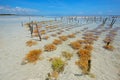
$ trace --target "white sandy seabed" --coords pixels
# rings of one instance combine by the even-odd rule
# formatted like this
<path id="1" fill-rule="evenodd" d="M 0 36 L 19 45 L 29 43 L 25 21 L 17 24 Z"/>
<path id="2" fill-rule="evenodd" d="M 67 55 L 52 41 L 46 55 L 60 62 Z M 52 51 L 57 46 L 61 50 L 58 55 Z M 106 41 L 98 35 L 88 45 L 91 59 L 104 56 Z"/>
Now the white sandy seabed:
<path id="1" fill-rule="evenodd" d="M 43 49 L 43 47 L 44 45 L 52 42 L 54 38 L 55 37 L 50 37 L 50 39 L 46 41 L 47 40 L 44 40 L 40 42 L 38 41 L 39 44 L 35 45 L 37 46 L 27 47 L 25 43 L 25 42 L 32 39 L 31 38 L 29 32 L 23 27 L 21 26 L 21 22 L 27 22 L 29 21 L 28 17 L 1 17 L 0 20 L 0 80 L 45 80 L 45 77 L 46 79 L 48 73 L 52 71 L 51 67 L 51 63 L 48 60 L 49 57 L 58 56 L 60 55 L 61 51 L 67 50 L 68 51 L 72 52 L 74 55 L 70 61 L 68 61 L 68 65 L 64 67 L 66 68 L 62 74 L 60 74 L 58 80 L 120 80 L 120 29 L 117 33 L 117 36 L 115 37 L 113 45 L 115 46 L 115 50 L 113 51 L 109 51 L 104 49 L 103 47 L 104 45 L 103 40 L 108 32 L 104 32 L 100 35 L 98 40 L 94 43 L 94 49 L 92 52 L 92 54 L 91 73 L 95 75 L 96 76 L 95 78 L 91 78 L 91 77 L 87 75 L 79 76 L 75 76 L 75 74 L 81 74 L 81 69 L 77 66 L 75 65 L 75 61 L 79 59 L 78 58 L 76 52 L 71 48 L 68 45 L 70 42 L 80 38 L 82 33 L 77 35 L 75 39 L 70 39 L 66 41 L 61 45 L 57 46 L 57 50 L 56 50 L 52 52 L 45 52 L 41 55 L 45 57 L 44 58 L 43 60 L 39 61 L 35 64 L 31 64 L 21 65 L 22 60 L 26 54 L 27 53 L 31 50 L 34 49 Z M 64 32 L 63 34 L 66 34 L 74 32 L 83 28 L 86 27 L 91 28 L 96 27 L 100 24 L 95 23 L 91 23 L 80 27 L 75 28 L 72 30 L 68 32 Z M 34 17 L 34 20 L 39 20 L 38 17 Z"/>

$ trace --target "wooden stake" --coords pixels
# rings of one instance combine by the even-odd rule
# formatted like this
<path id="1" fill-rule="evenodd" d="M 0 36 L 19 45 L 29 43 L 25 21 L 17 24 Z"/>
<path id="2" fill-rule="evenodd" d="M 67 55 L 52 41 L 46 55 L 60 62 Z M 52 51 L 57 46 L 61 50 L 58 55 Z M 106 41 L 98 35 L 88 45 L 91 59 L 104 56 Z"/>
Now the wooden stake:
<path id="1" fill-rule="evenodd" d="M 36 28 L 38 32 L 38 35 L 41 42 L 41 36 L 37 25 L 36 23 Z"/>
<path id="2" fill-rule="evenodd" d="M 116 22 L 116 19 L 112 19 L 112 21 L 110 25 L 110 28 L 112 28 L 114 23 Z"/>
<path id="3" fill-rule="evenodd" d="M 32 36 L 33 30 L 33 26 L 30 25 L 30 22 L 29 25 L 28 24 L 31 34 L 31 38 Z"/>
<path id="4" fill-rule="evenodd" d="M 91 66 L 91 60 L 88 60 L 88 70 L 86 71 L 90 72 Z"/>

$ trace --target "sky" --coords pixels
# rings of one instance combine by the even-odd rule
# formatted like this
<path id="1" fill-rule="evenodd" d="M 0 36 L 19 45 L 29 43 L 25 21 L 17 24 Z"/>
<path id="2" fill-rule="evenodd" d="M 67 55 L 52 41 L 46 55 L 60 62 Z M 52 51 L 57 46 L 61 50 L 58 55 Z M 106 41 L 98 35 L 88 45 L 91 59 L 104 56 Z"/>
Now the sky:
<path id="1" fill-rule="evenodd" d="M 0 0 L 0 14 L 20 14 L 31 15 L 29 14 L 38 15 L 120 15 L 120 0 Z"/>

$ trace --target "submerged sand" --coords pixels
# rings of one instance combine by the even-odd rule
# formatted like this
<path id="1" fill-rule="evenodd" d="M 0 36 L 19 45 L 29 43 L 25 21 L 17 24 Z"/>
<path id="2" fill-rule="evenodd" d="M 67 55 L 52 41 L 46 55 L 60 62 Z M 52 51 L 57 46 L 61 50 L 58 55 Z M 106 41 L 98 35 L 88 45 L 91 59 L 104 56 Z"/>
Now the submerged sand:
<path id="1" fill-rule="evenodd" d="M 81 74 L 82 72 L 80 68 L 79 69 L 77 65 L 75 65 L 75 61 L 78 60 L 78 57 L 75 50 L 74 50 L 69 46 L 67 45 L 72 41 L 74 41 L 82 38 L 82 34 L 86 32 L 81 30 L 85 29 L 84 28 L 88 27 L 88 29 L 93 29 L 99 25 L 101 23 L 90 23 L 85 25 L 75 24 L 77 23 L 71 24 L 66 24 L 65 22 L 55 21 L 51 23 L 49 22 L 45 24 L 59 25 L 58 26 L 58 27 L 73 26 L 75 27 L 69 31 L 66 31 L 61 34 L 62 35 L 67 35 L 74 32 L 79 31 L 81 32 L 75 36 L 77 37 L 69 39 L 66 41 L 62 43 L 64 44 L 58 45 L 56 50 L 51 52 L 43 52 L 42 57 L 43 55 L 44 59 L 39 61 L 38 60 L 36 64 L 31 64 L 21 65 L 21 63 L 26 54 L 31 50 L 36 49 L 41 49 L 43 50 L 44 45 L 47 44 L 52 43 L 53 40 L 59 38 L 57 37 L 51 37 L 47 40 L 37 41 L 40 39 L 38 38 L 31 38 L 29 31 L 24 27 L 21 26 L 21 22 L 23 22 L 25 23 L 29 21 L 28 17 L 14 17 L 6 18 L 2 17 L 1 19 L 0 17 L 0 80 L 45 80 L 47 76 L 48 73 L 52 71 L 51 64 L 48 60 L 49 58 L 53 57 L 60 56 L 62 50 L 63 51 L 69 51 L 73 53 L 73 57 L 68 61 L 68 65 L 65 66 L 65 69 L 63 73 L 59 75 L 58 80 L 120 80 L 120 30 L 118 30 L 117 34 L 114 39 L 113 44 L 115 48 L 114 51 L 109 51 L 103 48 L 104 44 L 103 40 L 106 36 L 107 33 L 108 35 L 109 30 L 104 32 L 100 35 L 99 34 L 99 38 L 94 44 L 94 49 L 92 52 L 92 54 L 91 73 L 95 75 L 95 78 L 91 78 L 91 77 L 87 75 L 77 76 L 74 74 Z M 38 44 L 34 46 L 30 47 L 26 46 L 25 42 L 29 40 L 33 40 L 38 42 Z M 39 17 L 35 17 L 31 19 L 38 20 L 37 18 Z M 113 27 L 119 27 L 119 24 L 117 24 Z M 50 36 L 51 32 L 46 35 Z M 44 20 L 49 20 L 50 18 L 46 19 Z"/>

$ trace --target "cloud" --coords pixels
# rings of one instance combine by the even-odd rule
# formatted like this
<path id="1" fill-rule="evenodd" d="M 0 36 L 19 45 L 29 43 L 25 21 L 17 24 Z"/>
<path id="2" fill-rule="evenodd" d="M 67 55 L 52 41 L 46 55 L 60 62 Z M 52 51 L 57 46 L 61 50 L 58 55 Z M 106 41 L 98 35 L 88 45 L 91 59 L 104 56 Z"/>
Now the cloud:
<path id="1" fill-rule="evenodd" d="M 38 10 L 29 8 L 16 7 L 4 6 L 0 6 L 0 14 L 30 14 L 31 13 L 32 14 L 38 12 Z"/>

